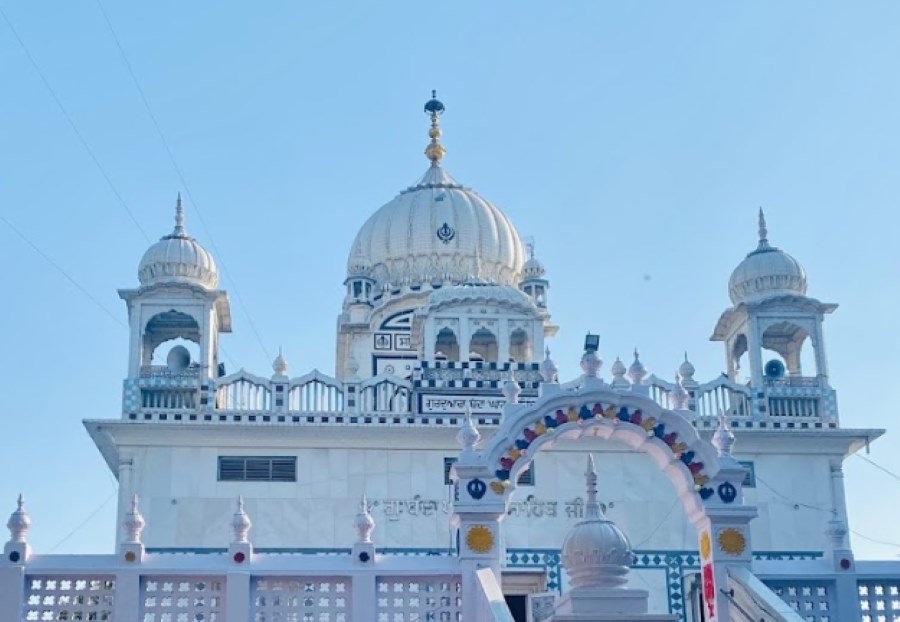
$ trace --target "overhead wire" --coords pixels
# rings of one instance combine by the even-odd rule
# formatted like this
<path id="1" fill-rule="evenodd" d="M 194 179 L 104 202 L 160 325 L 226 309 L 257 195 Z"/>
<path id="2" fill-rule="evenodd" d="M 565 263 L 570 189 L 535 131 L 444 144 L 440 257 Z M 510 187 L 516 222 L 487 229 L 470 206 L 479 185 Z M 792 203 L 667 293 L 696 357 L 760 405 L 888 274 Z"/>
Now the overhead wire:
<path id="1" fill-rule="evenodd" d="M 793 506 L 797 507 L 801 507 L 827 513 L 833 516 L 835 512 L 834 510 L 803 503 L 799 503 L 779 491 L 757 475 L 756 480 L 760 482 L 767 488 Z M 876 539 L 861 533 L 853 529 L 848 528 L 851 533 L 865 540 L 878 544 L 900 548 L 900 543 L 893 542 Z"/>
<path id="2" fill-rule="evenodd" d="M 880 465 L 874 461 L 858 453 L 852 455 L 868 463 L 896 480 L 900 481 L 900 475 L 899 475 Z"/>
<path id="3" fill-rule="evenodd" d="M 126 213 L 148 243 L 152 240 L 141 225 L 137 218 L 103 166 L 84 136 L 77 126 L 55 90 L 38 64 L 5 11 L 0 6 L 0 15 L 13 35 L 34 70 L 53 99 L 63 116 L 96 167 Z"/>
<path id="4" fill-rule="evenodd" d="M 262 339 L 250 312 L 237 286 L 236 282 L 227 269 L 222 254 L 217 245 L 194 195 L 154 112 L 147 96 L 126 53 L 123 45 L 101 0 L 96 0 L 97 5 L 142 102 L 178 178 L 190 202 L 193 206 L 203 229 L 215 254 L 219 266 L 224 276 L 230 281 L 232 290 L 262 351 L 268 359 L 272 358 Z"/>
<path id="5" fill-rule="evenodd" d="M 17 236 L 58 272 L 97 307 L 115 322 L 122 327 L 127 329 L 127 325 L 65 270 L 62 266 L 52 259 L 4 216 L 0 213 L 0 220 Z"/>

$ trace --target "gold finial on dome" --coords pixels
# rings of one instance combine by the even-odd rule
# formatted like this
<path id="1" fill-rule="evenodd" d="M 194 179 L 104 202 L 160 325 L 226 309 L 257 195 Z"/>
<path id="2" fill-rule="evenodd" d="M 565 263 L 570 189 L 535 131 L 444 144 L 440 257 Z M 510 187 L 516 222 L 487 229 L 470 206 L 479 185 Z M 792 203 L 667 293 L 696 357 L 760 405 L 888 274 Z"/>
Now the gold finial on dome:
<path id="1" fill-rule="evenodd" d="M 431 140 L 424 153 L 428 159 L 432 162 L 432 166 L 439 166 L 441 160 L 447 151 L 440 142 L 440 138 L 442 133 L 439 124 L 439 117 L 444 112 L 445 108 L 442 102 L 436 99 L 436 91 L 432 89 L 432 98 L 424 105 L 424 111 L 431 116 L 431 126 L 428 133 Z"/>

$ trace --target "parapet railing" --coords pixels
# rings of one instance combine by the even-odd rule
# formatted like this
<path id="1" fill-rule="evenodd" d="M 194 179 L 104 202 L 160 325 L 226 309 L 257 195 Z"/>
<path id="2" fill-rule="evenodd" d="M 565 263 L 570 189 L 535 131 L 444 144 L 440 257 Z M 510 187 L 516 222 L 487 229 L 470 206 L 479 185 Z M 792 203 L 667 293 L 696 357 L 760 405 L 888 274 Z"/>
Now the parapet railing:
<path id="1" fill-rule="evenodd" d="M 179 374 L 152 371 L 126 383 L 122 409 L 126 418 L 139 419 L 138 414 L 182 421 L 188 412 L 203 413 L 192 420 L 210 420 L 208 416 L 236 416 L 255 422 L 257 417 L 272 417 L 289 422 L 298 417 L 386 416 L 417 416 L 417 394 L 480 390 L 499 395 L 511 375 L 521 387 L 524 400 L 533 400 L 540 385 L 538 364 L 421 362 L 414 371 L 412 381 L 386 372 L 358 382 L 342 382 L 317 370 L 295 378 L 276 375 L 268 379 L 243 370 L 217 379 L 201 378 L 193 368 Z M 819 378 L 791 378 L 767 381 L 760 388 L 734 382 L 723 375 L 702 385 L 689 376 L 676 383 L 652 375 L 639 383 L 631 383 L 620 375 L 610 385 L 615 391 L 643 394 L 666 408 L 690 411 L 700 428 L 714 427 L 720 413 L 742 427 L 756 427 L 787 428 L 838 427 L 836 393 Z M 565 390 L 580 387 L 581 378 L 561 385 Z M 301 422 L 327 423 L 317 420 Z"/>
<path id="2" fill-rule="evenodd" d="M 176 555 L 150 553 L 131 563 L 119 555 L 31 555 L 26 564 L 7 566 L 0 575 L 0 607 L 6 619 L 22 622 L 37 620 L 97 620 L 129 622 L 140 620 L 325 620 L 332 622 L 379 619 L 462 620 L 465 604 L 457 558 L 376 555 L 368 564 L 361 564 L 350 555 L 324 556 L 251 554 L 239 564 L 231 554 Z M 509 621 L 513 618 L 472 617 L 468 619 Z"/>
<path id="3" fill-rule="evenodd" d="M 900 619 L 900 561 L 854 561 L 849 558 L 835 560 L 826 558 L 812 560 L 774 561 L 754 561 L 753 573 L 776 595 L 805 622 L 891 622 Z"/>

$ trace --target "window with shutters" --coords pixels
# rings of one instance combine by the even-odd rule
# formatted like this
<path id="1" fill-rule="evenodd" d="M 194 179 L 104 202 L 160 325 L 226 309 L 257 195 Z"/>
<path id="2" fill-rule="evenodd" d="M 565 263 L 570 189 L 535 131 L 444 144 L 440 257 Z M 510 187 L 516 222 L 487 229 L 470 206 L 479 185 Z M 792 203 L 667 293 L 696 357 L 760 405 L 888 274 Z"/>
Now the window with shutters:
<path id="1" fill-rule="evenodd" d="M 296 482 L 297 466 L 297 458 L 293 456 L 218 456 L 218 481 L 250 481 L 273 482 Z"/>

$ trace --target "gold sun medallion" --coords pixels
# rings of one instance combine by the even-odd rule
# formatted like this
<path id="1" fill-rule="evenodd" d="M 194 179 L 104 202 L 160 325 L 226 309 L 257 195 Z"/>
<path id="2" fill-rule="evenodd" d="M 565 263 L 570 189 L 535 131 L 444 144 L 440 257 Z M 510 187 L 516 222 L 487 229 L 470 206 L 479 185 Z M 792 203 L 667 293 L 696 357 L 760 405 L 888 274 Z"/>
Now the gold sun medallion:
<path id="1" fill-rule="evenodd" d="M 742 533 L 738 529 L 728 528 L 719 532 L 718 537 L 718 542 L 721 550 L 730 555 L 736 556 L 742 554 L 746 548 L 746 541 Z"/>
<path id="2" fill-rule="evenodd" d="M 469 529 L 466 535 L 466 543 L 469 550 L 478 553 L 487 553 L 492 549 L 494 541 L 493 535 L 490 529 L 481 525 L 475 525 Z"/>

